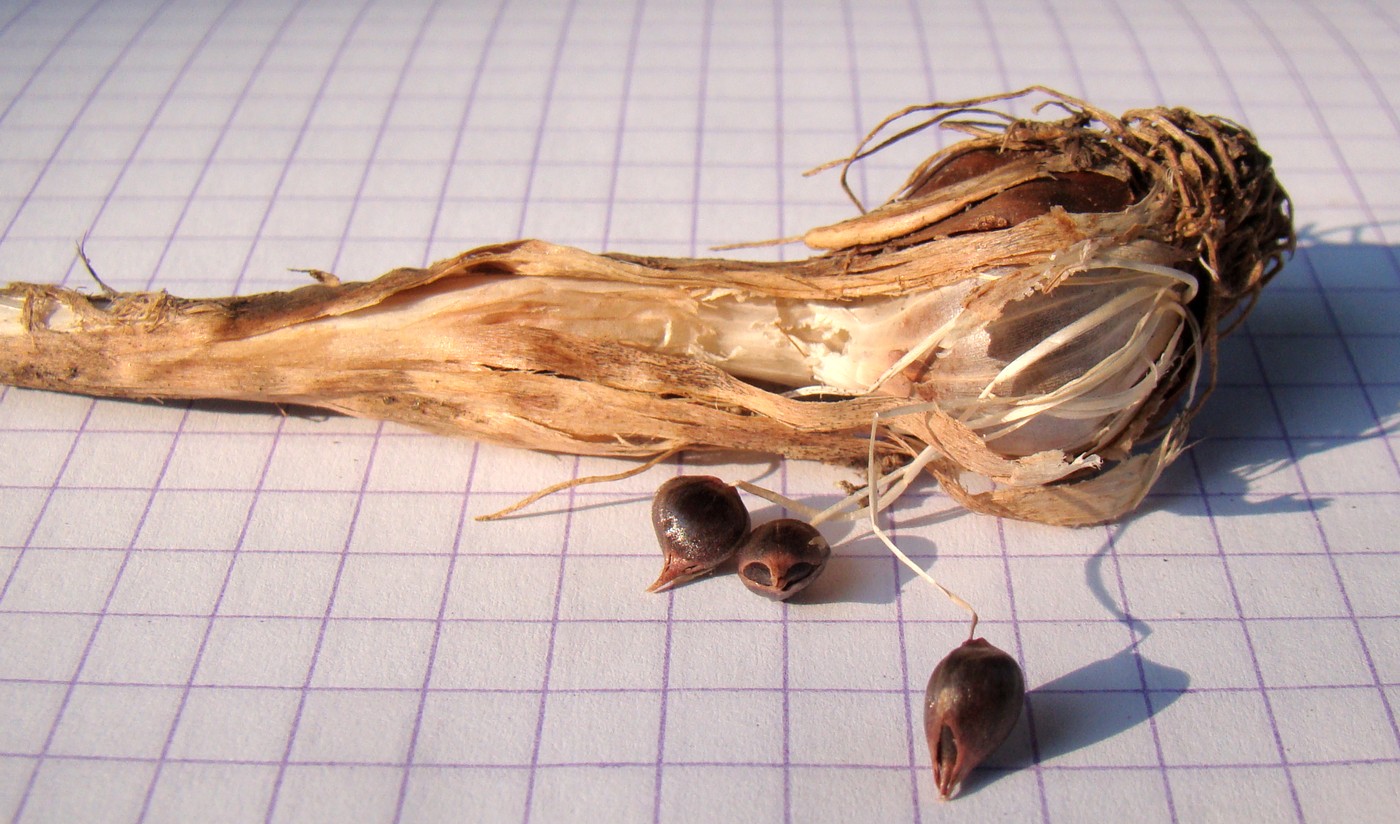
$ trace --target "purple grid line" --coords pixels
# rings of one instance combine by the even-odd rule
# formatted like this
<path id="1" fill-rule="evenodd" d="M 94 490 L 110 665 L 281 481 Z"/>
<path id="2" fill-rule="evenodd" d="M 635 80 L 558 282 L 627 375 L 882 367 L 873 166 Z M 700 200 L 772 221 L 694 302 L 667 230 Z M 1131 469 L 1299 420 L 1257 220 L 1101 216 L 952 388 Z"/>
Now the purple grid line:
<path id="1" fill-rule="evenodd" d="M 851 95 L 850 105 L 853 121 L 853 140 L 859 142 L 864 135 L 866 118 L 862 110 L 860 91 L 861 68 L 855 22 L 850 0 L 842 0 L 840 6 L 845 36 L 845 50 L 848 57 L 848 71 Z M 921 783 L 916 761 L 916 741 L 914 699 L 910 691 L 905 690 L 903 708 L 912 820 L 919 824 L 924 820 L 919 795 Z M 911 684 L 901 576 L 903 569 L 897 558 L 890 556 L 889 563 L 891 574 L 891 586 L 895 596 L 895 624 L 901 683 Z M 861 202 L 870 203 L 869 175 L 865 173 L 865 167 L 858 167 L 858 185 Z M 891 540 L 897 540 L 899 532 L 896 517 L 891 513 L 886 528 Z"/>
<path id="2" fill-rule="evenodd" d="M 187 614 L 166 612 L 150 613 L 117 611 L 29 610 L 3 610 L 0 614 L 93 617 L 105 614 L 130 618 L 207 619 L 211 616 L 200 613 Z M 1350 615 L 1316 615 L 1298 614 L 1285 616 L 1250 616 L 1243 619 L 1256 624 L 1279 622 L 1351 622 L 1356 619 Z M 1022 625 L 1073 626 L 1123 623 L 1120 617 L 1106 618 L 1022 618 L 1015 622 Z M 706 625 L 722 624 L 751 625 L 782 624 L 782 618 L 677 618 L 670 623 Z M 561 618 L 558 624 L 629 624 L 666 626 L 666 618 Z M 336 624 L 390 622 L 436 624 L 436 619 L 428 617 L 335 616 L 330 620 Z M 444 624 L 552 624 L 557 622 L 544 618 L 443 618 Z M 219 612 L 216 618 L 319 622 L 319 618 L 297 614 Z M 1209 624 L 1235 622 L 1242 619 L 1152 616 L 1151 621 L 1164 624 Z M 867 617 L 857 618 L 823 617 L 822 624 L 899 624 L 895 619 Z M 906 618 L 907 625 L 959 626 L 967 622 L 965 618 Z M 557 553 L 528 555 L 470 555 L 469 558 L 556 558 Z M 43 679 L 0 677 L 0 683 L 58 683 Z M 1090 557 L 1065 555 L 1045 556 L 1017 555 L 1006 553 L 1006 559 L 1027 558 L 1033 559 Z M 979 618 L 978 627 L 1012 624 L 1011 620 Z M 1400 614 L 1364 615 L 1364 620 L 1400 620 Z M 258 554 L 251 550 L 225 551 L 219 554 L 246 556 Z M 881 561 L 881 555 L 855 556 L 843 553 L 843 557 Z M 938 553 L 936 558 L 986 557 Z M 654 558 L 649 555 L 604 556 L 608 558 Z M 909 557 L 936 559 L 933 553 Z M 1177 556 L 1193 558 L 1213 557 L 1196 554 Z M 137 550 L 143 553 L 162 552 L 158 550 Z M 450 552 L 435 557 L 452 558 Z M 1291 554 L 1279 557 L 1310 557 Z M 1313 553 L 1317 557 L 1326 557 L 1325 553 Z M 341 553 L 321 553 L 338 557 Z M 1397 681 L 1384 686 L 1400 685 Z M 108 683 L 95 681 L 80 683 Z"/>
<path id="3" fill-rule="evenodd" d="M 1340 166 L 1358 200 L 1358 204 L 1373 226 L 1379 228 L 1379 224 L 1346 160 L 1343 152 L 1327 122 L 1315 97 L 1307 86 L 1293 58 L 1282 45 L 1269 25 L 1246 0 L 1240 0 L 1249 16 L 1272 46 L 1294 80 L 1325 141 L 1336 155 Z M 1392 702 L 1386 691 L 1380 687 L 1380 679 L 1371 650 L 1352 608 L 1352 600 L 1339 568 L 1328 552 L 1338 591 L 1343 599 L 1346 610 L 1352 617 L 1353 629 L 1366 666 L 1375 680 L 1377 694 L 1382 704 L 1394 739 L 1400 745 L 1400 728 Z M 1284 440 L 1300 486 L 1312 512 L 1313 520 L 1325 550 L 1330 547 L 1330 540 L 1317 514 L 1315 503 L 1306 478 L 1297 467 L 1297 450 L 1285 429 Z M 1400 274 L 1400 262 L 1391 246 L 1382 246 L 1391 265 L 1391 273 Z M 1319 285 L 1330 322 L 1344 341 L 1335 314 Z M 1388 454 L 1392 467 L 1400 468 L 1388 438 L 1381 438 L 1381 442 Z M 1276 396 L 1269 391 L 1269 398 L 1280 427 L 1283 423 Z M 1360 381 L 1360 375 L 1350 354 L 1350 348 L 1346 348 L 1351 373 Z M 1260 354 L 1257 345 L 1250 336 L 1251 348 L 1258 360 Z M 1381 426 L 1379 416 L 1371 409 L 1377 425 Z M 1383 96 L 1380 100 L 1383 107 L 1389 107 Z"/>
<path id="4" fill-rule="evenodd" d="M 1160 735 L 1149 691 L 1145 668 L 1138 645 L 1149 630 L 1133 615 L 1111 527 L 1103 527 L 1104 547 L 1093 557 L 1098 560 L 1105 552 L 1111 560 L 1116 581 L 1118 600 L 1121 605 L 1121 619 L 1128 636 L 1128 645 L 1139 680 L 1145 718 L 1151 737 L 1165 799 L 1167 816 L 1174 824 L 1179 820 L 1170 776 L 1167 768 Z M 1088 84 L 1074 53 L 1071 39 L 1054 5 L 1046 0 L 1042 0 L 1042 5 L 1070 66 L 1070 73 L 1080 94 L 1087 98 L 1089 94 Z M 1151 77 L 1153 68 L 1144 61 L 1144 69 Z M 1160 88 L 1154 76 L 1153 87 Z M 1090 560 L 1091 569 L 1095 560 Z"/>
<path id="5" fill-rule="evenodd" d="M 924 694 L 921 688 L 829 687 L 696 686 L 667 688 L 674 694 L 772 694 L 786 692 L 791 694 L 868 695 L 901 695 L 916 699 Z M 72 683 L 82 686 L 130 688 L 182 689 L 185 685 L 134 681 L 14 678 L 0 680 L 4 683 L 65 686 Z M 1215 687 L 1152 687 L 1147 693 L 1166 696 L 1240 694 L 1258 694 L 1258 687 L 1219 686 Z M 1074 695 L 1078 696 L 1139 695 L 1143 692 L 1139 687 L 1063 688 L 1037 687 L 1035 695 Z M 551 695 L 662 694 L 662 687 L 630 687 L 555 687 Z M 372 693 L 418 695 L 422 687 L 366 686 L 313 686 L 304 689 L 309 693 Z M 432 694 L 536 696 L 540 690 L 531 688 L 465 687 L 432 687 Z M 191 685 L 191 691 L 254 691 L 303 692 L 302 685 L 205 683 Z M 1349 692 L 1372 689 L 1373 685 L 1368 682 L 1315 685 L 1277 685 L 1269 688 L 1271 692 L 1284 693 L 1322 692 Z M 1335 759 L 1327 763 L 1352 763 L 1360 760 L 1400 764 L 1400 756 L 1370 759 Z M 179 762 L 191 758 L 148 756 L 138 760 Z M 38 756 L 36 752 L 0 753 L 30 759 Z M 1287 764 L 1265 762 L 1277 768 L 1304 763 L 1291 759 Z M 952 626 L 966 626 L 966 619 L 948 623 Z M 269 759 L 261 763 L 278 765 L 281 759 Z M 1139 765 L 1145 769 L 1160 770 L 1156 765 Z M 319 619 L 298 617 L 290 620 L 314 621 Z M 46 757 L 56 759 L 65 755 L 51 753 Z M 428 763 L 402 764 L 398 766 L 419 766 Z M 294 759 L 291 763 L 306 763 L 301 759 Z M 894 768 L 909 769 L 906 764 Z M 600 619 L 598 623 L 613 623 Z M 1398 682 L 1386 687 L 1400 686 Z"/>
<path id="6" fill-rule="evenodd" d="M 529 770 L 521 819 L 522 824 L 529 824 L 533 808 L 538 772 L 542 765 L 540 760 L 562 600 L 570 540 L 572 536 L 574 490 L 571 486 L 568 492 L 569 507 L 565 515 L 548 637 Z M 555 98 L 556 83 L 567 45 L 577 6 L 576 0 L 568 0 L 559 24 L 542 101 L 536 138 L 532 147 L 531 164 L 522 193 L 517 235 L 524 234 L 544 140 Z M 571 476 L 576 479 L 582 464 L 578 457 L 572 461 Z"/>
<path id="7" fill-rule="evenodd" d="M 26 14 L 38 5 L 42 0 L 29 0 L 31 1 L 19 8 L 2 24 L 0 24 L 0 37 L 2 37 Z M 0 120 L 3 120 L 3 115 L 0 115 Z"/>
<path id="8" fill-rule="evenodd" d="M 428 655 L 428 660 L 415 714 L 393 818 L 394 824 L 402 820 L 412 778 L 425 709 L 431 686 L 443 627 L 447 623 L 446 612 L 457 563 L 469 504 L 473 493 L 480 450 L 479 444 L 473 449 L 462 497 L 462 502 Z M 457 126 L 447 168 L 452 169 L 455 164 L 468 120 L 471 116 L 484 73 L 508 5 L 508 0 L 501 0 L 490 22 L 472 75 L 472 79 Z M 425 245 L 424 264 L 428 262 L 436 238 L 450 179 L 449 173 L 443 179 Z"/>
<path id="9" fill-rule="evenodd" d="M 1208 499 L 1217 499 L 1223 497 L 1229 497 L 1229 494 L 1207 493 L 1202 490 L 1201 495 Z M 362 436 L 356 435 L 352 437 L 360 437 Z M 1189 770 L 1196 767 L 1188 767 Z M 551 765 L 540 765 L 543 766 L 553 766 Z M 1345 439 L 1338 439 L 1343 441 L 1347 439 Z M 1175 765 L 1172 769 L 1176 769 Z M 1279 440 L 1277 439 L 1269 439 L 1272 440 Z M 1351 384 L 1344 384 L 1347 385 L 1353 385 Z M 684 763 L 690 763 L 689 761 Z M 641 765 L 644 766 L 646 765 Z M 1273 765 L 1276 766 L 1278 765 Z M 1052 768 L 1053 770 L 1053 765 Z"/>
<path id="10" fill-rule="evenodd" d="M 415 763 L 418 742 L 433 675 L 450 595 L 456 565 L 461 556 L 457 551 L 463 536 L 463 525 L 468 517 L 467 511 L 471 496 L 480 450 L 479 446 L 474 448 L 464 487 L 453 548 L 444 577 L 444 581 L 430 644 L 427 663 L 415 713 L 396 801 L 393 822 L 397 824 L 402 818 Z M 499 10 L 495 22 L 500 20 Z"/>
<path id="11" fill-rule="evenodd" d="M 197 686 L 195 682 L 206 653 L 216 620 L 220 616 L 220 608 L 226 595 L 240 556 L 240 551 L 245 540 L 256 509 L 256 497 L 263 487 L 273 460 L 283 427 L 279 424 L 255 485 L 253 501 L 249 503 L 234 549 L 228 553 L 230 557 L 214 601 L 208 615 L 188 616 L 203 618 L 206 622 L 186 682 L 178 687 L 182 690 L 175 713 L 171 720 L 137 820 L 138 824 L 145 821 L 165 764 L 172 763 L 169 753 L 188 704 L 189 696 Z M 285 616 L 276 620 L 288 620 Z"/>
<path id="12" fill-rule="evenodd" d="M 1046 765 L 1038 735 L 1033 703 L 1028 696 L 1024 706 L 1041 820 L 1048 823 L 1051 819 L 1046 777 Z M 997 538 L 1002 558 L 1008 599 L 1008 613 L 1012 628 L 1015 647 L 1015 656 L 1021 666 L 1025 666 L 1025 656 L 1024 643 L 1020 627 L 1023 619 L 1018 615 L 1009 554 L 1009 547 L 1006 537 L 1004 519 L 997 518 Z M 988 7 L 984 0 L 977 0 L 975 7 L 984 30 L 991 43 L 991 54 L 1002 88 L 1012 88 L 1009 71 L 1004 52 Z"/>
<path id="13" fill-rule="evenodd" d="M 0 125 L 5 122 L 14 108 L 26 95 L 36 79 L 49 65 L 57 53 L 68 44 L 75 33 L 82 27 L 105 0 L 95 0 L 87 10 L 77 18 L 40 61 L 6 106 L 0 113 Z M 33 1 L 16 13 L 0 30 L 0 36 L 4 35 L 25 13 L 38 4 L 40 0 Z"/>
<path id="14" fill-rule="evenodd" d="M 76 129 L 87 111 L 103 88 L 126 58 L 130 55 L 137 42 L 154 24 L 174 0 L 164 0 L 144 20 L 114 58 L 83 100 L 82 104 L 54 146 L 53 150 L 43 163 L 38 174 L 21 199 L 20 207 L 0 231 L 0 244 L 8 240 L 23 208 L 29 201 Z M 62 38 L 50 56 L 45 58 L 45 63 L 65 45 L 87 19 L 88 15 L 84 15 Z M 95 5 L 87 14 L 95 10 Z"/>
<path id="15" fill-rule="evenodd" d="M 1282 768 L 1295 816 L 1298 821 L 1304 820 L 1301 798 L 1282 738 L 1274 703 L 1264 679 L 1255 637 L 1244 614 L 1233 569 L 1223 543 L 1219 526 L 1210 495 L 1205 494 L 1206 484 L 1195 453 L 1187 456 L 1197 485 L 1202 491 L 1202 501 L 1236 614 L 1240 616 L 1240 626 L 1253 674 L 1272 736 L 1275 750 Z M 1171 0 L 1173 7 L 1191 29 L 1193 35 L 1204 45 L 1207 56 L 1235 105 L 1243 112 L 1242 103 L 1219 54 L 1200 23 L 1179 0 Z M 1266 388 L 1272 399 L 1272 391 Z M 1243 328 L 1248 332 L 1247 322 Z"/>
<path id="16" fill-rule="evenodd" d="M 565 515 L 564 531 L 560 546 L 558 571 L 555 582 L 555 589 L 544 666 L 544 674 L 539 692 L 539 707 L 535 726 L 524 805 L 521 818 L 522 824 L 530 823 L 538 770 L 547 765 L 540 761 L 548 701 L 551 694 L 551 680 L 558 626 L 561 622 L 560 617 L 569 545 L 572 536 L 573 514 L 571 506 Z M 582 462 L 576 457 L 573 463 L 572 477 L 576 479 Z M 567 31 L 570 14 L 560 29 Z M 573 498 L 573 490 L 569 489 L 569 498 Z M 569 8 L 572 13 L 573 7 L 572 1 Z"/>
<path id="17" fill-rule="evenodd" d="M 188 416 L 188 411 L 181 417 L 181 422 L 165 453 L 160 471 L 145 501 L 142 512 L 129 543 L 106 594 L 101 611 L 98 615 L 89 634 L 73 674 L 39 752 L 12 819 L 13 824 L 19 824 L 40 772 L 45 762 L 84 669 L 130 560 L 137 551 L 135 545 L 160 487 L 160 483 L 173 457 L 180 430 Z"/>
<path id="18" fill-rule="evenodd" d="M 288 15 L 269 40 L 258 61 L 249 72 L 247 80 L 234 98 L 233 104 L 190 189 L 183 197 L 183 205 L 169 234 L 159 238 L 162 246 L 146 282 L 145 289 L 150 289 L 163 268 L 177 238 L 185 237 L 180 231 L 235 121 L 246 102 L 255 83 L 262 75 L 268 60 L 290 28 L 292 21 L 310 0 L 297 0 Z M 100 211 L 92 223 L 96 225 L 124 176 L 120 173 Z M 251 254 L 244 260 L 239 276 L 240 281 L 245 276 L 251 258 Z M 168 101 L 168 97 L 161 103 L 152 119 L 152 123 Z M 271 210 L 271 200 L 266 211 Z M 247 238 L 238 237 L 232 239 L 243 240 Z M 254 235 L 254 245 L 258 236 Z"/>
<path id="19" fill-rule="evenodd" d="M 1046 772 L 1124 772 L 1147 773 L 1157 771 L 1156 766 L 1144 765 L 1096 763 L 1092 764 L 1045 765 Z M 798 760 L 790 764 L 797 768 L 818 768 L 828 770 L 873 770 L 887 772 L 900 772 L 907 769 L 906 765 L 875 762 L 836 763 Z M 370 767 L 388 769 L 404 769 L 405 763 L 389 760 L 343 760 L 310 759 L 291 762 L 296 766 L 337 768 L 342 767 Z M 686 759 L 667 762 L 673 767 L 738 767 L 760 769 L 774 769 L 782 765 L 767 761 L 735 759 L 722 761 Z M 623 767 L 646 768 L 652 766 L 649 761 L 599 760 L 587 761 L 564 761 L 539 764 L 536 769 L 547 771 L 583 767 Z M 527 771 L 534 768 L 529 764 L 499 763 L 484 761 L 446 761 L 426 763 L 417 766 L 436 768 Z M 155 759 L 151 757 L 80 754 L 59 754 L 49 757 L 54 761 L 126 764 L 151 764 Z M 1172 770 L 1201 771 L 1224 769 L 1279 770 L 1281 765 L 1265 761 L 1238 761 L 1213 764 L 1189 764 L 1173 765 Z M 171 759 L 172 764 L 272 767 L 280 762 L 245 758 L 221 759 L 188 757 Z M 1367 759 L 1313 760 L 1295 762 L 1298 767 L 1349 767 L 1396 764 L 1396 759 Z M 1004 775 L 1020 771 L 1021 767 L 984 766 L 979 769 L 990 773 Z M 0 757 L 25 757 L 19 754 L 0 752 Z"/>
<path id="20" fill-rule="evenodd" d="M 178 729 L 183 718 L 194 683 L 208 647 L 217 616 L 238 562 L 239 554 L 253 519 L 258 493 L 265 483 L 285 425 L 284 417 L 276 425 L 238 536 L 229 557 L 217 594 L 207 616 L 198 616 L 206 622 L 185 683 L 181 687 L 181 694 L 169 725 L 137 818 L 138 824 L 146 820 Z M 269 39 L 221 130 L 196 182 L 190 189 L 176 226 L 184 220 L 204 178 L 211 162 L 249 90 L 270 56 L 281 42 L 294 18 L 306 4 L 307 0 L 302 0 L 293 5 Z M 149 289 L 170 249 L 171 242 L 167 238 L 147 283 Z M 200 52 L 197 48 L 190 61 Z M 155 116 L 163 109 L 163 101 Z M 178 445 L 178 436 L 172 450 Z"/>
<path id="21" fill-rule="evenodd" d="M 375 0 L 365 0 L 348 26 L 345 33 L 324 73 L 320 84 L 312 96 L 310 105 L 292 146 L 287 152 L 278 177 L 268 198 L 268 206 L 254 232 L 245 255 L 239 269 L 239 273 L 230 291 L 236 295 L 244 283 L 256 249 L 263 238 L 273 210 L 314 118 L 327 95 L 327 91 L 339 65 Z M 208 160 L 213 161 L 212 151 Z"/>
<path id="22" fill-rule="evenodd" d="M 350 555 L 349 547 L 353 538 L 355 524 L 358 519 L 362 497 L 357 497 L 355 506 L 350 518 L 350 525 L 332 582 L 324 613 L 321 618 L 310 661 L 287 737 L 287 741 L 266 809 L 264 820 L 267 824 L 271 823 L 276 812 L 287 769 L 293 762 L 291 757 L 296 741 L 307 700 L 327 634 L 346 563 Z M 379 441 L 375 441 L 370 450 L 363 473 L 361 494 L 370 477 Z M 358 26 L 352 24 L 351 32 Z"/>
<path id="23" fill-rule="evenodd" d="M 271 824 L 277 811 L 287 771 L 300 729 L 307 701 L 321 655 L 355 532 L 381 441 L 377 436 L 384 427 L 382 423 L 376 428 L 376 436 L 371 444 L 350 518 L 350 523 L 331 585 L 328 599 L 317 634 L 303 686 L 292 719 L 282 760 L 277 772 L 266 809 L 264 821 Z M 333 257 L 332 267 L 338 266 L 351 230 L 357 204 L 382 141 L 395 98 L 391 92 L 385 114 L 361 176 L 350 213 L 346 218 L 345 233 Z M 316 101 L 321 99 L 352 39 L 359 33 L 373 2 L 368 2 L 362 6 L 348 26 L 346 32 L 317 92 Z M 400 88 L 428 28 L 440 4 L 440 0 L 434 0 L 423 16 L 414 40 L 414 45 L 405 56 L 395 86 L 395 92 Z M 289 154 L 289 161 L 294 158 L 305 134 L 303 130 Z M 290 165 L 284 167 L 276 189 L 280 190 L 289 169 Z M 305 121 L 308 128 L 317 106 L 314 102 Z M 263 218 L 264 226 L 271 211 L 271 203 Z M 447 591 L 444 581 L 444 600 Z"/>
<path id="24" fill-rule="evenodd" d="M 775 181 L 775 213 L 778 237 L 787 237 L 787 215 L 784 206 L 786 183 L 783 171 L 785 167 L 785 137 L 787 133 L 787 120 L 785 103 L 787 54 L 785 49 L 787 20 L 783 0 L 772 0 L 772 22 L 774 59 L 773 124 L 775 144 L 775 166 L 778 171 Z M 791 683 L 790 605 L 785 601 L 780 605 L 781 652 L 782 804 L 784 824 L 793 824 L 792 750 Z M 779 468 L 780 491 L 788 493 L 789 473 L 786 461 Z M 779 246 L 778 253 L 779 260 L 787 260 L 787 248 Z"/>

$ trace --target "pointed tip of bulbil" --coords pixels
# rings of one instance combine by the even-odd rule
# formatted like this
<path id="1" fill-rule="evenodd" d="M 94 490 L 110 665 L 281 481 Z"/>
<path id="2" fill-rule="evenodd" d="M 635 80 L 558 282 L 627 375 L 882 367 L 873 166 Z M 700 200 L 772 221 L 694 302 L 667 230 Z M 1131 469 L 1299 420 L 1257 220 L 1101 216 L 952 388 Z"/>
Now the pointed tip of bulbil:
<path id="1" fill-rule="evenodd" d="M 941 799 L 947 800 L 968 775 L 1007 738 L 1019 718 L 1025 695 L 1024 678 L 1019 665 L 1011 656 L 981 638 L 968 640 L 948 654 L 935 668 L 928 683 L 925 699 L 925 730 L 933 766 L 934 782 Z"/>
<path id="2" fill-rule="evenodd" d="M 667 557 L 664 563 L 663 567 L 656 580 L 645 589 L 646 593 L 657 593 L 664 592 L 692 580 L 700 574 L 694 570 L 692 565 L 687 564 L 674 557 Z"/>

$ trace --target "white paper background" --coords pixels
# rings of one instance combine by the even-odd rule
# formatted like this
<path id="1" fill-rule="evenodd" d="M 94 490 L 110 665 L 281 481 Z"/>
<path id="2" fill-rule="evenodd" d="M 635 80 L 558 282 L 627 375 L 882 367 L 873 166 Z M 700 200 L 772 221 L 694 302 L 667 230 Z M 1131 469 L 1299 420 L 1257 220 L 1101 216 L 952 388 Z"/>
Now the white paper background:
<path id="1" fill-rule="evenodd" d="M 3 389 L 0 404 L 0 820 L 75 821 L 1383 821 L 1400 800 L 1397 416 L 1400 273 L 1393 229 L 1400 212 L 1400 12 L 1385 2 L 771 2 L 557 2 L 14 1 L 0 4 L 0 279 L 83 284 L 78 238 L 111 286 L 203 296 L 300 285 L 290 267 L 318 267 L 352 280 L 517 236 L 640 253 L 698 255 L 714 244 L 792 234 L 850 213 L 831 176 L 803 179 L 800 171 L 844 153 L 881 115 L 905 105 L 1046 83 L 1115 111 L 1164 102 L 1232 116 L 1255 129 L 1294 197 L 1304 247 L 1224 350 L 1223 383 L 1197 426 L 1203 440 L 1172 468 L 1137 515 L 1112 528 L 1061 531 L 960 513 L 932 487 L 904 498 L 892 520 L 899 542 L 982 610 L 985 636 L 1020 659 L 1032 690 L 1021 726 L 959 800 L 937 803 L 922 735 L 919 703 L 928 672 L 965 632 L 962 615 L 849 527 L 828 572 L 799 603 L 771 605 L 724 576 L 657 597 L 640 592 L 659 566 L 646 515 L 650 491 L 671 473 L 700 470 L 829 501 L 849 472 L 799 463 L 668 464 L 637 479 L 556 495 L 519 519 L 482 525 L 471 519 L 563 477 L 618 470 L 619 464 L 504 450 L 365 422 L 218 403 L 145 405 Z M 881 199 L 913 161 L 939 144 L 879 158 L 853 180 L 866 199 Z"/>

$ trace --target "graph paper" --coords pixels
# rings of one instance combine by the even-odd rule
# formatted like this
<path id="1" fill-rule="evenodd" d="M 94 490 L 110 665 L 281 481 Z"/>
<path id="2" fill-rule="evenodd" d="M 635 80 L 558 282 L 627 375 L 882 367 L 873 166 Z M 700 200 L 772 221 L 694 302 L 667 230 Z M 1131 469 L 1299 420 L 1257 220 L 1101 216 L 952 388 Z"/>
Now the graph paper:
<path id="1" fill-rule="evenodd" d="M 0 279 L 86 284 L 76 241 L 112 288 L 205 296 L 298 287 L 311 267 L 356 280 L 517 236 L 637 254 L 700 255 L 716 244 L 787 236 L 852 214 L 832 177 L 801 172 L 845 153 L 882 116 L 905 105 L 1047 84 L 1113 111 L 1166 103 L 1229 116 L 1255 129 L 1294 199 L 1302 248 L 1223 349 L 1221 383 L 1195 426 L 1197 439 L 1132 517 L 1108 528 L 1056 529 L 961 512 L 936 486 L 917 487 L 889 514 L 891 534 L 915 559 L 981 608 L 982 634 L 1021 662 L 1030 692 L 1018 728 L 954 801 L 938 802 L 922 731 L 922 689 L 935 663 L 965 637 L 964 617 L 855 527 L 834 525 L 831 568 L 799 599 L 775 605 L 721 574 L 658 596 L 642 592 L 661 564 L 646 513 L 655 486 L 681 472 L 753 481 L 806 501 L 834 501 L 850 470 L 750 456 L 672 459 L 638 478 L 563 492 L 504 522 L 474 520 L 544 486 L 628 464 L 512 450 L 314 412 L 215 402 L 140 404 L 4 388 L 0 404 L 0 819 L 18 822 L 1384 821 L 1400 803 L 1399 362 L 1400 10 L 1379 0 L 1214 0 L 936 3 L 913 0 L 482 0 L 10 0 L 0 3 Z M 909 166 L 878 158 L 852 179 L 866 201 L 883 199 Z M 760 259 L 802 255 L 790 246 L 753 251 Z M 780 510 L 748 498 L 760 521 Z"/>

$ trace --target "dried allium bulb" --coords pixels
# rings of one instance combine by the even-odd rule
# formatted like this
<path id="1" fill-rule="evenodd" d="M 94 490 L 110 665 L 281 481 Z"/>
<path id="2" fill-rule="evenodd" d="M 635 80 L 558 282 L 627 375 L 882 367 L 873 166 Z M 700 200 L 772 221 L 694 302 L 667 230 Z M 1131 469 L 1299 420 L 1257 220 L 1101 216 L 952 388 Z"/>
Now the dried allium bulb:
<path id="1" fill-rule="evenodd" d="M 830 545 L 815 527 L 803 521 L 792 519 L 780 519 L 756 527 L 737 552 L 739 575 L 744 584 L 752 591 L 774 600 L 785 600 L 805 588 L 821 573 L 831 553 Z"/>
<path id="2" fill-rule="evenodd" d="M 925 730 L 933 763 L 934 779 L 941 797 L 946 800 L 968 774 L 1005 740 L 1015 725 L 1024 701 L 1024 679 L 1020 667 L 1012 657 L 981 638 L 967 640 L 942 660 L 933 671 L 927 687 L 925 699 Z"/>
<path id="3" fill-rule="evenodd" d="M 712 476 L 680 476 L 667 481 L 657 491 L 652 504 L 652 522 L 664 556 L 663 568 L 657 580 L 647 589 L 651 592 L 663 591 L 708 573 L 731 556 L 748 532 L 750 523 L 749 513 L 733 487 Z"/>

